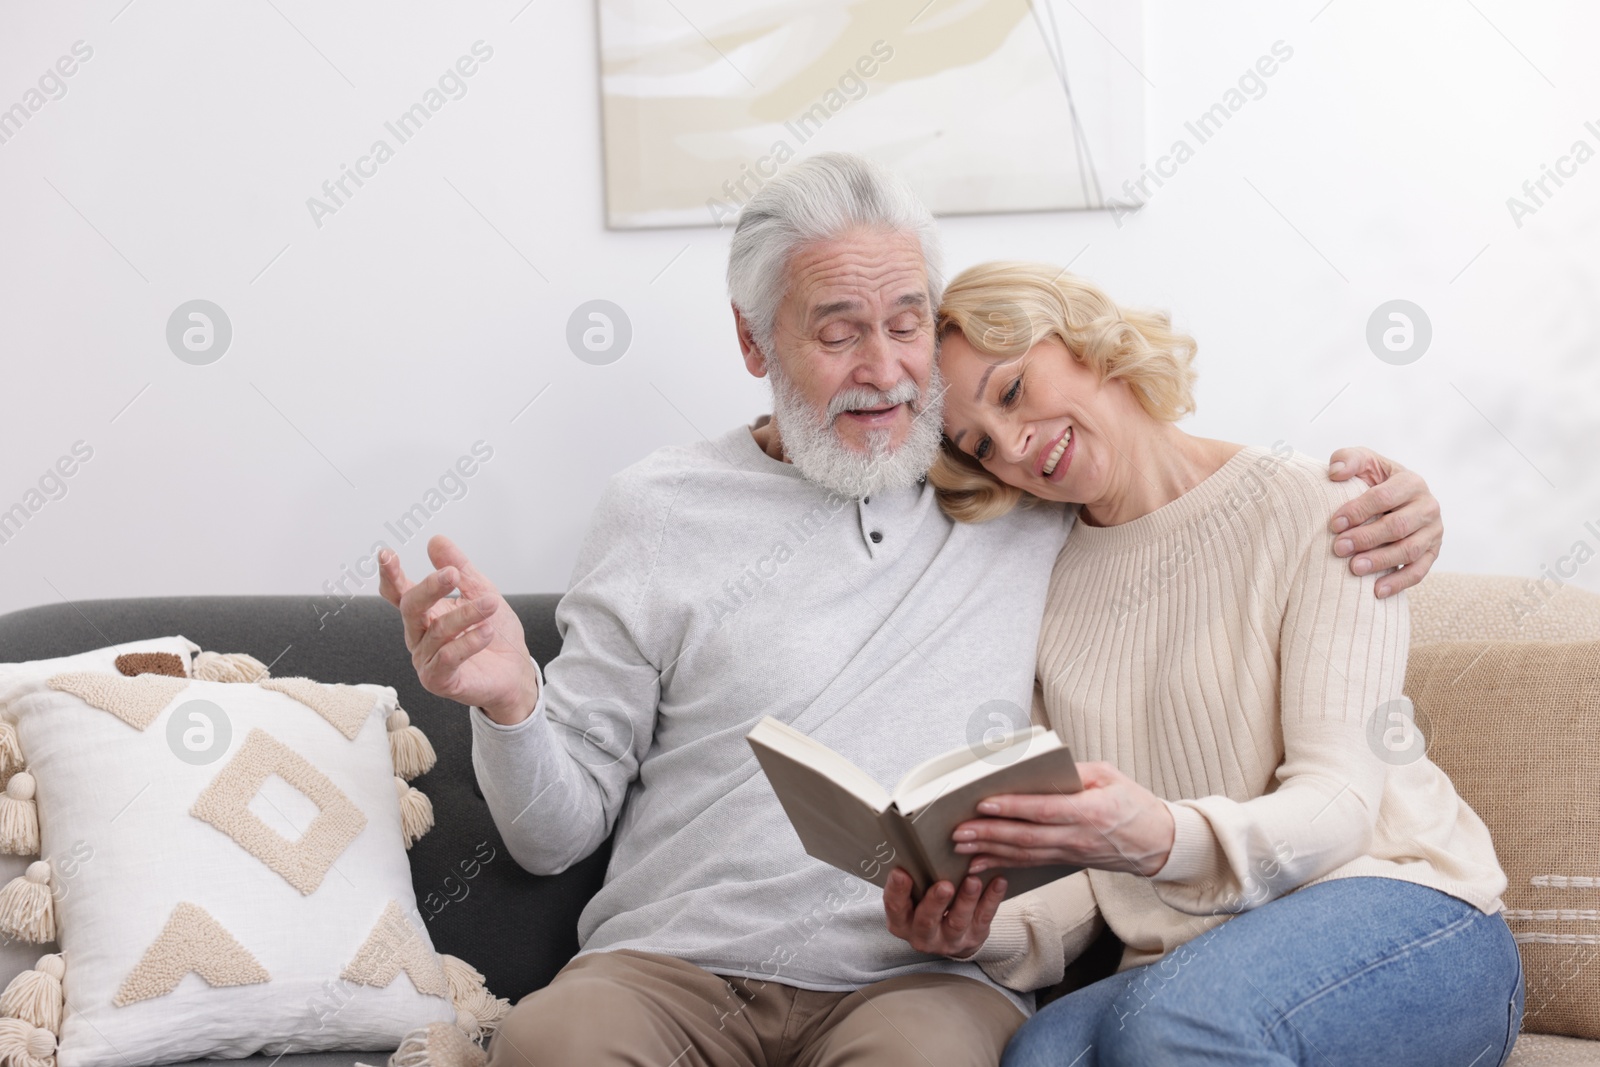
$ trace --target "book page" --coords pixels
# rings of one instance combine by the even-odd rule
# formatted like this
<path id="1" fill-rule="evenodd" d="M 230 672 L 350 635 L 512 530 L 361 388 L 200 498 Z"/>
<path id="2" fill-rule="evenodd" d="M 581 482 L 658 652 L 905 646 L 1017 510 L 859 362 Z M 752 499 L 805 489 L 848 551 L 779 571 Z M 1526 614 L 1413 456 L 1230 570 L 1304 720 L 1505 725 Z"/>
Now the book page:
<path id="1" fill-rule="evenodd" d="M 915 811 L 926 805 L 933 798 L 1023 758 L 1062 746 L 1059 738 L 1045 727 L 1034 726 L 1016 733 L 1001 747 L 993 749 L 967 746 L 924 761 L 907 773 L 893 791 L 892 798 L 900 811 Z"/>
<path id="2" fill-rule="evenodd" d="M 888 807 L 887 793 L 860 770 L 803 735 L 770 719 L 765 721 L 747 736 L 760 765 L 807 853 L 852 875 L 882 885 L 902 848 L 889 841 L 880 817 Z M 843 775 L 855 788 L 851 788 L 833 776 L 840 773 L 836 763 L 854 773 Z M 818 751 L 834 756 L 832 761 L 818 759 Z M 796 736 L 808 743 L 799 745 Z"/>
<path id="3" fill-rule="evenodd" d="M 996 768 L 982 763 L 976 765 L 989 771 L 976 777 L 964 770 L 928 787 L 937 790 L 918 807 L 908 810 L 896 802 L 896 808 L 905 815 L 932 870 L 933 880 L 949 880 L 957 884 L 964 877 L 971 857 L 955 852 L 951 835 L 958 824 L 977 816 L 976 804 L 986 797 L 1004 794 L 1071 794 L 1082 789 L 1071 750 L 1057 740 L 1055 744 Z M 1082 869 L 1070 865 L 1004 870 L 1008 883 L 1008 898 Z M 985 872 L 985 882 L 994 876 L 994 872 Z M 959 778 L 968 779 L 953 785 Z"/>
<path id="4" fill-rule="evenodd" d="M 763 718 L 746 738 L 760 756 L 762 746 L 788 759 L 807 766 L 876 811 L 886 809 L 890 802 L 890 796 L 878 782 L 834 751 L 798 730 L 769 716 Z M 768 765 L 762 760 L 763 769 Z"/>

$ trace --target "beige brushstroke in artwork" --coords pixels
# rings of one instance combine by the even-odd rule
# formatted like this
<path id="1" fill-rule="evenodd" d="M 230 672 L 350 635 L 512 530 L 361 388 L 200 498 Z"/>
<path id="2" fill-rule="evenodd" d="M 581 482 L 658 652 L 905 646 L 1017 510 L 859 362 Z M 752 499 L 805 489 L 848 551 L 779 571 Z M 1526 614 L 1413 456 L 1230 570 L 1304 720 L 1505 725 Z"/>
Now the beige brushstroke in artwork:
<path id="1" fill-rule="evenodd" d="M 910 25 L 900 6 L 871 0 L 841 5 L 837 19 L 824 19 L 826 5 L 770 5 L 735 18 L 709 35 L 714 52 L 698 34 L 686 34 L 667 44 L 632 50 L 606 47 L 603 74 L 613 81 L 671 77 L 729 61 L 722 58 L 751 45 L 739 58 L 748 66 L 764 40 L 779 46 L 777 57 L 765 67 L 741 71 L 758 87 L 752 92 L 736 77 L 741 95 L 728 97 L 631 94 L 608 90 L 604 94 L 608 206 L 613 220 L 655 212 L 704 208 L 708 199 L 726 197 L 722 183 L 735 179 L 753 157 L 746 144 L 763 129 L 813 116 L 801 130 L 815 134 L 817 121 L 865 98 L 869 83 L 909 82 L 980 63 L 995 53 L 1029 14 L 1028 0 L 990 0 L 945 23 L 930 18 L 925 26 Z M 622 18 L 633 0 L 607 0 L 604 6 Z M 797 154 L 803 141 L 790 125 L 782 136 Z M 848 96 L 839 85 L 847 76 L 860 90 Z M 773 146 L 762 144 L 759 153 L 769 153 Z"/>

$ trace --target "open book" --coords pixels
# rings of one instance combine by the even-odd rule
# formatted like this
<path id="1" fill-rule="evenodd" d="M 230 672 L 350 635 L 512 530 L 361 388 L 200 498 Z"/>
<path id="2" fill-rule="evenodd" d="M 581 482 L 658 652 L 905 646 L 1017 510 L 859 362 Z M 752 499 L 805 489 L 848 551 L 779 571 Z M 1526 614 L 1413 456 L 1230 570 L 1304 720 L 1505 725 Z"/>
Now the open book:
<path id="1" fill-rule="evenodd" d="M 916 898 L 941 879 L 958 885 L 965 875 L 971 856 L 955 852 L 951 835 L 958 824 L 975 817 L 978 801 L 996 795 L 1072 793 L 1082 789 L 1070 749 L 1051 731 L 1039 726 L 1015 734 L 1002 746 L 977 750 L 966 746 L 917 765 L 890 792 L 840 755 L 801 732 L 767 716 L 746 737 L 809 855 L 882 887 L 894 867 L 904 868 L 914 881 Z M 1060 865 L 981 872 L 984 884 L 1004 873 L 1009 897 L 1074 873 L 1079 866 Z"/>

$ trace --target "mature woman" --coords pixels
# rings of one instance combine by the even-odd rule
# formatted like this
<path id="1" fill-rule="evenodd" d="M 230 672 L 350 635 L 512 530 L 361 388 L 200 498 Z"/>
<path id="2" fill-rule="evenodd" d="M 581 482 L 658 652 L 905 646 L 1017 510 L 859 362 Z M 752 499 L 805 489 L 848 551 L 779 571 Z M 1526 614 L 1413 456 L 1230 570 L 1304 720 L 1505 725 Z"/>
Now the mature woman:
<path id="1" fill-rule="evenodd" d="M 939 318 L 946 397 L 944 456 L 931 475 L 951 516 L 975 523 L 1042 500 L 1078 505 L 1078 523 L 1056 563 L 1038 649 L 1036 710 L 1076 752 L 1086 789 L 1075 795 L 993 797 L 954 834 L 973 871 L 1070 861 L 1088 869 L 995 909 L 996 894 L 941 884 L 913 908 L 903 873 L 885 891 L 890 928 L 922 951 L 977 959 L 992 977 L 1021 990 L 1049 986 L 1107 923 L 1126 946 L 1118 973 L 1054 1001 L 1023 1027 L 1006 1053 L 1005 1064 L 1454 1064 L 1493 1067 L 1508 1056 L 1520 1022 L 1523 984 L 1517 947 L 1499 911 L 1506 882 L 1485 826 L 1416 743 L 1402 744 L 1411 725 L 1402 695 L 1409 631 L 1405 597 L 1376 598 L 1377 575 L 1353 578 L 1332 551 L 1324 516 L 1363 487 L 1336 482 L 1289 446 L 1247 447 L 1185 434 L 1175 422 L 1192 409 L 1194 341 L 1173 331 L 1166 316 L 1123 309 L 1090 284 L 1044 265 L 999 263 L 969 269 L 948 287 Z"/>

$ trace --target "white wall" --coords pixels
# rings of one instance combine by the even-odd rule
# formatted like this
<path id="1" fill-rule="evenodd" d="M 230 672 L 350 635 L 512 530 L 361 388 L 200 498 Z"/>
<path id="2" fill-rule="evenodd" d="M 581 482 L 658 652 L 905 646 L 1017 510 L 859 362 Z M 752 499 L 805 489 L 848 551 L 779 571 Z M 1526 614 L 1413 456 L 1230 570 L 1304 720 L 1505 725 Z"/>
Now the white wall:
<path id="1" fill-rule="evenodd" d="M 80 439 L 94 454 L 0 551 L 0 611 L 63 599 L 182 593 L 319 593 L 480 438 L 495 454 L 423 531 L 454 534 L 507 591 L 562 590 L 589 510 L 608 475 L 660 445 L 716 433 L 763 410 L 766 390 L 740 366 L 722 285 L 726 230 L 605 231 L 594 12 L 581 0 L 404 6 L 111 1 L 7 8 L 0 15 L 0 108 L 9 106 L 80 39 L 94 54 L 0 151 L 1 510 L 16 502 Z M 1600 19 L 1582 4 L 1350 0 L 1216 5 L 1153 0 L 1145 8 L 1150 162 L 1280 39 L 1294 56 L 1133 218 L 1080 214 L 948 218 L 944 226 L 952 268 L 999 256 L 1069 261 L 1125 302 L 1164 305 L 1202 341 L 1199 432 L 1254 443 L 1284 439 L 1316 456 L 1344 443 L 1368 443 L 1426 473 L 1447 512 L 1446 568 L 1534 576 L 1581 538 L 1600 548 L 1600 471 L 1593 454 L 1600 404 L 1595 300 L 1600 160 L 1585 166 L 1519 229 L 1505 201 L 1580 138 L 1600 148 L 1600 77 L 1590 54 Z M 452 101 L 319 230 L 304 203 L 479 38 L 495 52 Z M 569 312 L 596 296 L 625 307 L 635 334 L 625 358 L 602 368 L 578 362 L 563 341 Z M 1420 303 L 1434 323 L 1432 349 L 1409 367 L 1380 363 L 1363 340 L 1369 313 L 1397 296 Z M 176 360 L 163 339 L 169 314 L 196 296 L 223 306 L 235 331 L 225 358 L 200 368 Z M 1600 590 L 1600 563 L 1587 564 L 1576 581 Z M 409 568 L 422 566 L 421 537 L 401 549 Z"/>

